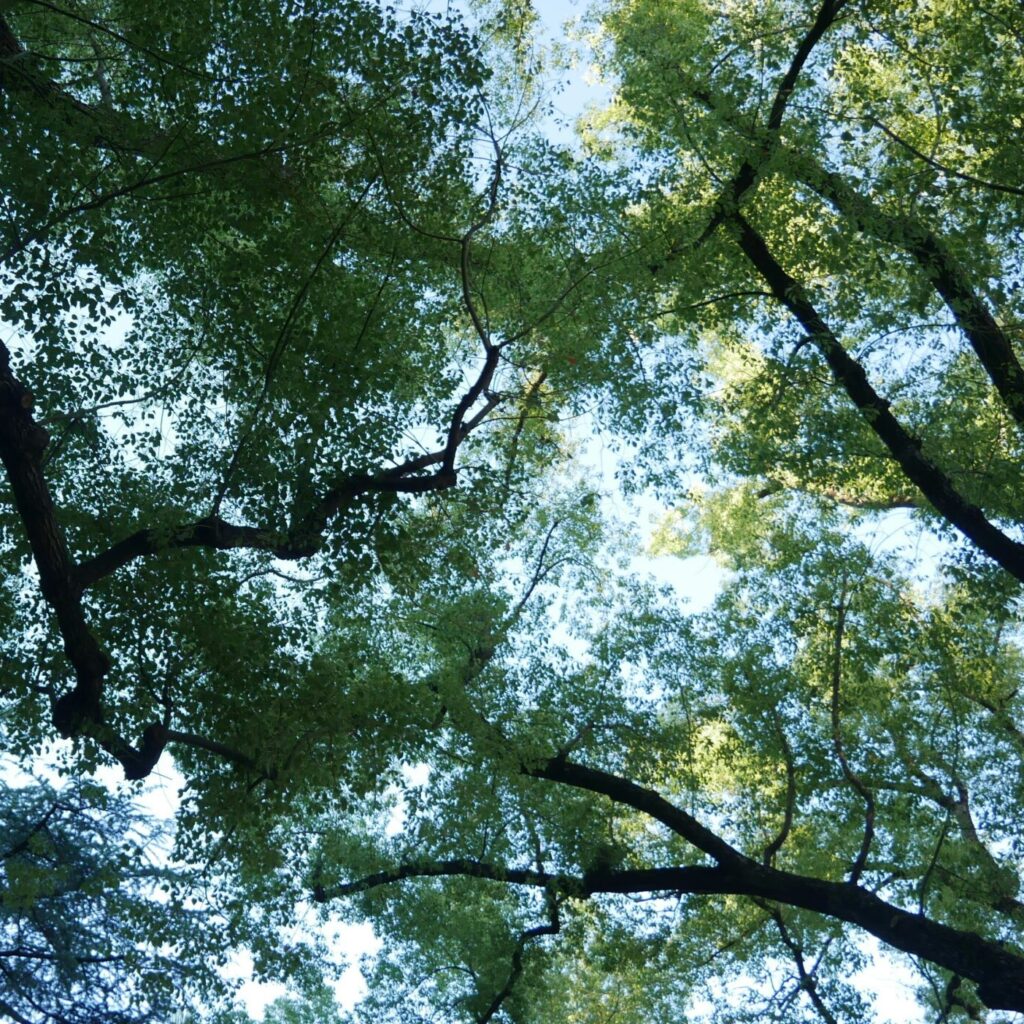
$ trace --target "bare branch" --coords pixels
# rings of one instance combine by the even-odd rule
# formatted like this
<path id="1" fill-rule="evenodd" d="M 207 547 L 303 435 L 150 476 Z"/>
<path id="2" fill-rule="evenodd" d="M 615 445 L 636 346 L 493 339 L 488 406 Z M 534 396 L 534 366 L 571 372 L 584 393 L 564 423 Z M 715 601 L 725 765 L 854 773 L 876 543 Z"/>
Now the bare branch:
<path id="1" fill-rule="evenodd" d="M 838 1024 L 838 1020 L 821 998 L 814 975 L 813 969 L 808 972 L 803 955 L 803 950 L 799 944 L 790 934 L 781 912 L 777 907 L 772 910 L 772 916 L 783 942 L 790 951 L 797 969 L 800 989 L 806 992 L 816 1011 L 826 1024 Z"/>

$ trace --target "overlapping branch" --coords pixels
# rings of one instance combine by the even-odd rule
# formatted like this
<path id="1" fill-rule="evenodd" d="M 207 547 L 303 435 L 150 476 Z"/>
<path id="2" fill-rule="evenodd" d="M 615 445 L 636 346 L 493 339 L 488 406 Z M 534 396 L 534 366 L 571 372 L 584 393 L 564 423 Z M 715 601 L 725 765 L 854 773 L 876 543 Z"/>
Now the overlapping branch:
<path id="1" fill-rule="evenodd" d="M 347 883 L 314 889 L 314 899 L 323 902 L 416 878 L 466 877 L 507 884 L 544 888 L 569 898 L 584 899 L 599 893 L 725 894 L 742 895 L 809 910 L 862 928 L 894 948 L 924 958 L 977 983 L 980 997 L 993 1009 L 1024 1011 L 1024 959 L 1001 944 L 901 909 L 856 884 L 829 881 L 776 869 L 747 858 L 659 795 L 615 775 L 557 759 L 541 767 L 526 770 L 527 774 L 602 794 L 654 817 L 691 844 L 695 838 L 721 856 L 716 866 L 694 865 L 621 870 L 593 870 L 580 875 L 555 874 L 529 869 L 512 868 L 471 859 L 409 862 Z"/>
<path id="2" fill-rule="evenodd" d="M 523 930 L 518 937 L 511 956 L 511 962 L 509 974 L 503 987 L 495 995 L 483 1012 L 477 1018 L 476 1024 L 488 1024 L 511 994 L 523 972 L 523 957 L 527 944 L 543 936 L 559 934 L 561 927 L 557 898 L 548 891 L 549 920 L 547 924 L 539 925 Z"/>
<path id="3" fill-rule="evenodd" d="M 921 442 L 910 435 L 890 410 L 890 403 L 873 388 L 862 366 L 847 351 L 812 303 L 803 287 L 785 271 L 775 258 L 763 237 L 738 213 L 732 219 L 736 227 L 738 244 L 754 268 L 766 282 L 778 301 L 792 313 L 806 333 L 809 340 L 823 356 L 834 376 L 906 475 L 920 490 L 936 510 L 978 547 L 1019 580 L 1024 581 L 1024 545 L 1008 536 L 986 518 L 982 510 L 963 497 L 951 480 L 922 450 Z"/>
<path id="4" fill-rule="evenodd" d="M 148 725 L 138 748 L 132 745 L 104 720 L 103 682 L 111 663 L 88 625 L 82 603 L 84 590 L 132 561 L 172 548 L 200 547 L 224 550 L 238 548 L 269 551 L 279 558 L 302 559 L 317 552 L 332 521 L 359 498 L 373 492 L 420 493 L 448 488 L 456 484 L 455 456 L 460 445 L 502 399 L 488 390 L 501 350 L 493 346 L 470 392 L 486 399 L 470 417 L 473 404 L 462 397 L 454 413 L 444 447 L 374 473 L 350 474 L 340 479 L 286 528 L 232 524 L 215 512 L 167 535 L 153 529 L 141 529 L 78 565 L 72 560 L 42 468 L 43 456 L 49 437 L 32 415 L 33 397 L 14 375 L 8 351 L 0 345 L 0 453 L 40 577 L 41 593 L 54 610 L 67 657 L 75 672 L 76 686 L 56 702 L 52 717 L 61 736 L 88 734 L 121 763 L 129 779 L 148 776 L 169 741 L 185 741 L 191 734 L 175 734 L 164 722 Z"/>

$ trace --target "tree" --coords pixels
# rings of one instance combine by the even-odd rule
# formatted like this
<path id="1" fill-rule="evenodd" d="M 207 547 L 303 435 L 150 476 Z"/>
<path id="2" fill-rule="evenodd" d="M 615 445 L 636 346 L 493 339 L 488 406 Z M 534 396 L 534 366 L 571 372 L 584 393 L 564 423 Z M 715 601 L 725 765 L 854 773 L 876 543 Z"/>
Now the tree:
<path id="1" fill-rule="evenodd" d="M 188 1004 L 212 1007 L 225 1001 L 230 991 L 214 967 L 221 964 L 251 926 L 229 928 L 215 909 L 188 904 L 193 881 L 167 862 L 169 842 L 166 826 L 144 819 L 125 798 L 112 797 L 96 784 L 71 784 L 58 791 L 42 783 L 3 789 L 0 813 L 3 829 L 0 884 L 0 1014 L 17 1024 L 74 1024 L 78 1022 L 167 1020 Z"/>
<path id="2" fill-rule="evenodd" d="M 146 776 L 169 748 L 188 781 L 176 855 L 216 867 L 215 895 L 283 921 L 299 901 L 373 920 L 383 941 L 366 1019 L 682 1019 L 710 992 L 718 1019 L 863 1019 L 868 1009 L 852 978 L 867 932 L 919 970 L 922 1002 L 942 1020 L 1024 1009 L 1020 885 L 1020 586 L 1024 571 L 1018 491 L 1024 392 L 1018 349 L 1020 196 L 1008 139 L 1021 124 L 1021 14 L 1015 5 L 780 3 L 727 10 L 695 0 L 622 0 L 599 11 L 603 65 L 618 93 L 582 156 L 545 143 L 529 120 L 539 92 L 528 4 L 484 4 L 476 35 L 457 20 L 363 3 L 184 5 L 170 12 L 127 1 L 62 7 L 25 0 L 5 13 L 0 83 L 14 128 L 0 144 L 7 181 L 4 316 L 20 343 L 0 354 L 0 451 L 13 499 L 3 517 L 7 726 L 25 754 L 56 730 L 76 771 L 112 756 L 131 780 Z M 662 532 L 664 550 L 712 550 L 732 571 L 713 607 L 696 615 L 627 569 L 631 539 L 586 480 L 560 417 L 582 414 L 629 451 L 628 482 L 678 497 L 700 471 L 705 487 Z M 880 550 L 876 524 L 886 509 L 906 508 L 945 539 L 927 589 L 912 555 Z M 742 1008 L 715 984 L 730 978 L 755 992 Z"/>
<path id="3" fill-rule="evenodd" d="M 335 998 L 327 986 L 321 984 L 308 995 L 300 999 L 292 997 L 284 997 L 276 999 L 267 1007 L 263 1017 L 264 1024 L 342 1024 L 343 1018 L 339 1012 Z"/>

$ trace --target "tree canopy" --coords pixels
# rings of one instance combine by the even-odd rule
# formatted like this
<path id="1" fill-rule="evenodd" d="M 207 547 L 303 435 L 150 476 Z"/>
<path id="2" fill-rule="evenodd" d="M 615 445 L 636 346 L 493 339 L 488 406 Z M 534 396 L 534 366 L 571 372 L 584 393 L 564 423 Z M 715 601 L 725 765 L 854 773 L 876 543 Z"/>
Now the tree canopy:
<path id="1" fill-rule="evenodd" d="M 546 128 L 549 73 L 529 2 L 478 0 L 460 14 L 363 0 L 187 2 L 9 0 L 0 11 L 1 247 L 0 730 L 13 756 L 58 765 L 78 789 L 5 791 L 0 964 L 0 1011 L 16 1021 L 138 1020 L 176 1009 L 235 1021 L 207 951 L 249 947 L 263 976 L 306 978 L 309 999 L 276 1004 L 271 1020 L 337 1020 L 320 976 L 330 951 L 282 939 L 297 919 L 371 921 L 382 944 L 354 1019 L 380 1021 L 862 1021 L 873 1013 L 861 970 L 883 952 L 913 971 L 925 1020 L 1000 1020 L 1024 1011 L 1022 608 L 1024 557 L 1020 130 L 1024 129 L 1024 13 L 1016 0 L 758 0 L 606 0 L 587 13 L 585 44 L 610 97 L 565 144 Z M 103 764 L 140 781 L 171 761 L 185 780 L 165 866 L 120 839 L 130 809 L 86 780 Z M 642 546 L 668 560 L 710 553 L 727 571 L 707 607 L 691 607 L 636 560 Z M 651 540 L 631 523 L 651 495 L 672 508 Z M 617 484 L 603 478 L 589 451 L 597 440 L 616 451 Z M 55 928 L 62 902 L 83 901 L 77 930 Z M 75 995 L 89 986 L 125 999 L 82 1009 Z"/>

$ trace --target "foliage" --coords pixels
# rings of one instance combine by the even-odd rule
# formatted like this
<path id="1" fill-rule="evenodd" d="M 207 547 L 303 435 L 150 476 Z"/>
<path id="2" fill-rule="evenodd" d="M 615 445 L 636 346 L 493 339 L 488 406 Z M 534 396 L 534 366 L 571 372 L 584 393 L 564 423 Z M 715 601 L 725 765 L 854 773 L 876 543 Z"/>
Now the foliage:
<path id="1" fill-rule="evenodd" d="M 217 970 L 249 929 L 240 920 L 232 930 L 213 908 L 195 904 L 196 881 L 169 863 L 167 826 L 144 819 L 126 798 L 112 796 L 95 783 L 69 784 L 59 790 L 38 782 L 20 787 L 3 786 L 0 808 L 2 831 L 0 890 L 0 1013 L 17 1024 L 85 1024 L 96 1021 L 166 1021 L 189 1005 L 212 1008 L 225 1002 L 230 990 Z"/>
<path id="2" fill-rule="evenodd" d="M 295 975 L 308 997 L 274 1006 L 271 1021 L 338 1018 L 317 959 L 278 940 L 300 916 L 372 921 L 383 944 L 356 1018 L 376 1021 L 865 1020 L 873 1011 L 856 972 L 873 960 L 865 933 L 916 973 L 920 1005 L 942 1021 L 1024 1012 L 1020 721 L 1022 533 L 1021 198 L 1010 139 L 1021 129 L 1022 12 L 1015 3 L 822 1 L 611 0 L 591 12 L 595 58 L 615 97 L 589 120 L 584 151 L 543 138 L 545 72 L 529 3 L 476 3 L 478 22 L 362 1 L 154 5 L 127 0 L 84 0 L 73 7 L 16 0 L 0 21 L 0 98 L 13 128 L 0 141 L 4 173 L 0 446 L 10 498 L 0 509 L 3 716 L 14 749 L 29 758 L 59 735 L 63 769 L 80 777 L 104 761 L 141 780 L 172 755 L 185 780 L 174 853 L 183 887 L 204 867 L 203 896 L 237 931 L 204 933 L 222 952 L 241 941 L 265 976 Z M 640 536 L 620 518 L 586 448 L 595 437 L 614 448 L 626 492 L 660 494 L 678 505 L 652 541 L 663 556 L 712 553 L 728 571 L 720 592 L 697 612 L 635 570 Z M 113 799 L 69 823 L 55 851 L 128 813 Z M 18 912 L 42 914 L 57 870 L 13 884 Z M 116 868 L 141 914 L 140 856 L 122 851 Z M 886 544 L 886 533 L 914 524 L 924 548 Z M 171 949 L 185 948 L 187 916 L 163 922 Z M 152 1006 L 161 985 L 139 971 L 139 1005 Z"/>

